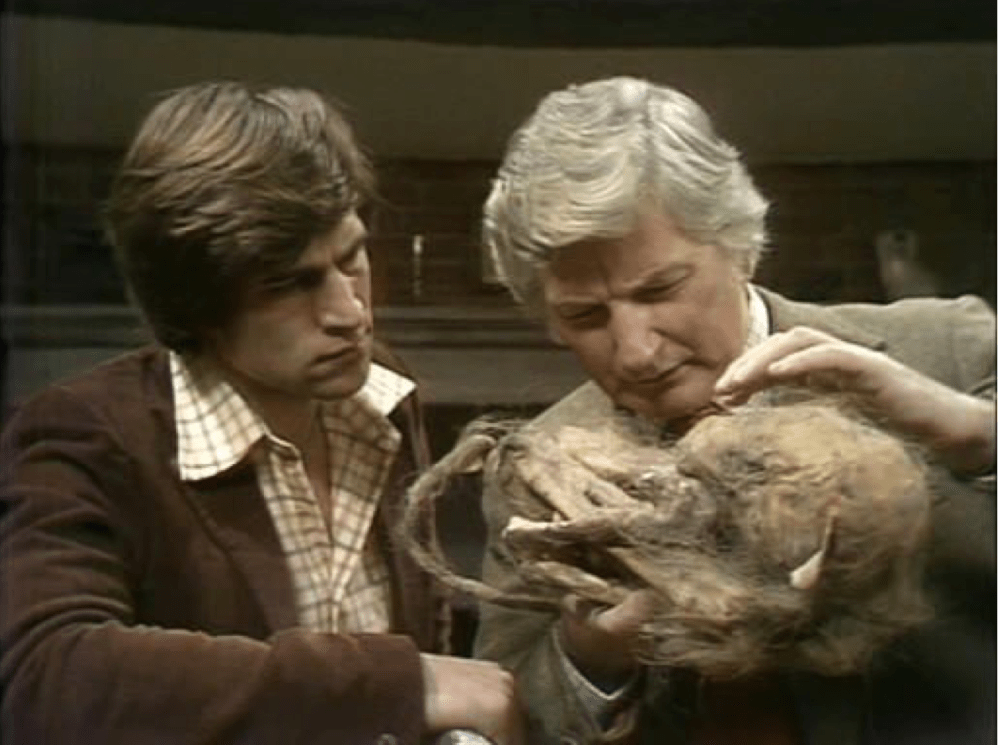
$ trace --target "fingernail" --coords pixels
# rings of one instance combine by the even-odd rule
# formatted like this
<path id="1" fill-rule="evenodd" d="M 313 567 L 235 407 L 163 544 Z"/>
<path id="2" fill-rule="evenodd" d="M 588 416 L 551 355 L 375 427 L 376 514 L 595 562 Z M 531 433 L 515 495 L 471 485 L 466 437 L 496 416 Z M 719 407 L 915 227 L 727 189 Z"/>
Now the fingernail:
<path id="1" fill-rule="evenodd" d="M 737 379 L 735 375 L 731 373 L 727 373 L 717 380 L 714 388 L 716 392 L 724 392 L 728 393 L 735 385 Z"/>
<path id="2" fill-rule="evenodd" d="M 564 597 L 562 602 L 565 609 L 572 615 L 576 616 L 580 614 L 580 598 L 575 595 L 568 595 Z"/>

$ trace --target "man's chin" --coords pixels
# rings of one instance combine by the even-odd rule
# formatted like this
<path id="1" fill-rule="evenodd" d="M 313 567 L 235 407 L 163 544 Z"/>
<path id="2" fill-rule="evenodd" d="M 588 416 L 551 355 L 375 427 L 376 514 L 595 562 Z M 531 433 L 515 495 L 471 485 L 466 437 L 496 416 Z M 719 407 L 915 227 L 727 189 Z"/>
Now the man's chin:
<path id="1" fill-rule="evenodd" d="M 315 381 L 312 386 L 312 396 L 317 399 L 331 401 L 349 398 L 358 392 L 364 385 L 367 380 L 370 370 L 370 359 L 363 364 L 359 364 L 354 370 L 346 371 L 330 379 Z"/>
<path id="2" fill-rule="evenodd" d="M 658 423 L 667 424 L 671 422 L 684 422 L 689 420 L 705 407 L 710 400 L 710 394 L 696 395 L 691 391 L 672 390 L 653 397 L 647 397 L 624 395 L 615 399 L 617 404 L 645 418 Z"/>

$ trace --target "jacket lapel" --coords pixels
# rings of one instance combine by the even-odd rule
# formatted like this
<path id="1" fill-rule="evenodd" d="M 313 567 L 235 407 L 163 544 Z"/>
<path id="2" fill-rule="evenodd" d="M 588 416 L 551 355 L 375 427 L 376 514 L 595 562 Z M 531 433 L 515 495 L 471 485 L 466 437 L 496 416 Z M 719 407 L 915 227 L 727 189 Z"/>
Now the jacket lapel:
<path id="1" fill-rule="evenodd" d="M 236 571 L 242 578 L 259 604 L 265 621 L 273 632 L 299 625 L 292 581 L 287 564 L 252 465 L 244 463 L 216 477 L 194 482 L 180 482 L 180 491 L 199 517 L 208 536 L 228 554 Z M 167 353 L 160 348 L 150 353 L 148 361 L 147 392 L 150 409 L 159 433 L 160 460 L 165 463 L 176 463 L 177 451 L 174 403 Z"/>
<path id="2" fill-rule="evenodd" d="M 188 484 L 188 493 L 195 510 L 201 517 L 207 530 L 230 557 L 234 566 L 258 601 L 268 624 L 275 631 L 299 625 L 293 587 L 285 557 L 251 465 L 245 464 L 218 477 Z"/>
<path id="3" fill-rule="evenodd" d="M 449 612 L 442 590 L 428 575 L 420 569 L 409 555 L 397 533 L 407 489 L 419 474 L 427 468 L 430 459 L 415 397 L 411 395 L 388 416 L 404 437 L 383 492 L 373 527 L 380 545 L 385 550 L 392 587 L 393 631 L 406 633 L 414 638 L 419 648 L 425 651 L 439 651 L 447 647 L 447 637 L 450 632 Z M 421 540 L 436 543 L 434 521 L 431 513 L 421 526 Z"/>

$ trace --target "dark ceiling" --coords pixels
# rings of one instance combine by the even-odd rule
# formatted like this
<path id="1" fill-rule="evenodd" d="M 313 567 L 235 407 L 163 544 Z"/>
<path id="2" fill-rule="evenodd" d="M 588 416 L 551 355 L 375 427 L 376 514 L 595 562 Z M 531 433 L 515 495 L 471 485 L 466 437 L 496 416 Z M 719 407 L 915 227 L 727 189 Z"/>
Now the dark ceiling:
<path id="1" fill-rule="evenodd" d="M 260 31 L 291 34 L 315 34 L 413 40 L 450 44 L 532 47 L 817 46 L 929 42 L 996 42 L 996 3 L 977 0 L 517 0 L 493 2 L 481 0 L 8 0 L 6 10 L 15 13 L 130 23 Z"/>

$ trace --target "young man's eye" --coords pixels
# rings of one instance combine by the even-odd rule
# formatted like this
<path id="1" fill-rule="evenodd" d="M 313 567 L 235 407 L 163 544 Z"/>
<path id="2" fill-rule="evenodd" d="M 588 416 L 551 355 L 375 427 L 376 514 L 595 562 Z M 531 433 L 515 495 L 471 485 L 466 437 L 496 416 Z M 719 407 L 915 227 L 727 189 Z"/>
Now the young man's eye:
<path id="1" fill-rule="evenodd" d="M 305 290 L 311 290 L 316 288 L 323 284 L 324 280 L 324 273 L 319 271 L 311 271 L 302 274 L 297 277 L 295 284 L 298 289 Z"/>
<path id="2" fill-rule="evenodd" d="M 272 296 L 285 294 L 302 290 L 310 290 L 322 282 L 322 274 L 318 272 L 302 272 L 276 276 L 265 280 L 261 286 L 264 293 Z"/>
<path id="3" fill-rule="evenodd" d="M 266 295 L 279 295 L 290 291 L 295 288 L 296 282 L 293 277 L 280 277 L 270 278 L 260 283 L 260 291 Z"/>

